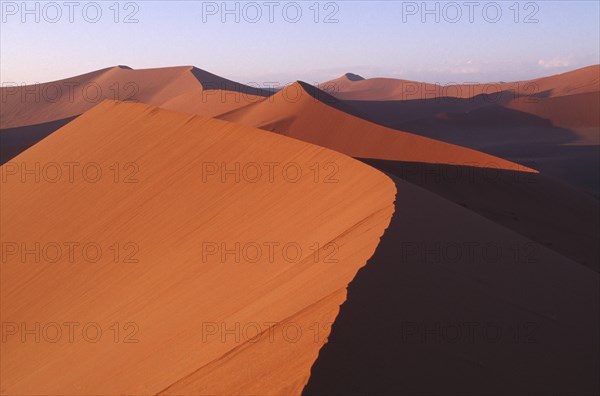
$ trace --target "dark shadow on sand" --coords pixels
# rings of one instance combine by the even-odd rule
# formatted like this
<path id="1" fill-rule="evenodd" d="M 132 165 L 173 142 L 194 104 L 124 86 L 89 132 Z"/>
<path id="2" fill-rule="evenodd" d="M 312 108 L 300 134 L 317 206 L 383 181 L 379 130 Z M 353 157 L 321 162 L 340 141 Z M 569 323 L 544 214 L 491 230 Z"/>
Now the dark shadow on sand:
<path id="1" fill-rule="evenodd" d="M 460 207 L 399 180 L 394 179 L 398 190 L 394 215 L 374 254 L 349 285 L 346 303 L 342 305 L 328 340 L 319 353 L 303 395 L 545 395 L 597 394 L 599 390 L 598 377 L 598 278 L 597 274 L 527 240 Z M 492 242 L 505 253 L 497 260 L 486 260 L 484 256 L 458 257 L 434 246 L 448 247 L 466 242 L 480 246 Z M 511 256 L 516 246 L 529 246 L 534 250 L 518 260 Z"/>
<path id="2" fill-rule="evenodd" d="M 540 174 L 499 169 L 493 164 L 477 164 L 481 167 L 440 164 L 434 164 L 368 159 L 361 159 L 366 163 L 382 171 L 419 186 L 491 220 L 598 272 L 600 271 L 600 210 L 597 199 L 557 180 L 552 179 Z"/>
<path id="3" fill-rule="evenodd" d="M 20 127 L 0 129 L 0 165 L 4 164 L 28 148 L 37 143 L 55 131 L 59 129 L 77 117 L 76 116 L 41 124 L 31 125 Z"/>

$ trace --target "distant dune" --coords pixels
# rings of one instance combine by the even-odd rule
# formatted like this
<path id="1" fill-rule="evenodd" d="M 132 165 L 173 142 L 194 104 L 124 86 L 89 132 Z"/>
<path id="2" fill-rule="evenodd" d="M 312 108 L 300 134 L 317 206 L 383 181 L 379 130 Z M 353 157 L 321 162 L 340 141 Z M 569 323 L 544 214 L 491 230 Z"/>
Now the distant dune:
<path id="1" fill-rule="evenodd" d="M 347 114 L 340 110 L 353 111 L 344 108 L 344 103 L 339 103 L 324 92 L 303 82 L 297 82 L 274 95 L 254 104 L 223 114 L 219 118 L 276 132 L 292 137 L 330 148 L 354 157 L 461 165 L 466 164 L 476 167 L 492 167 L 500 169 L 520 170 L 526 172 L 535 172 L 534 170 L 476 151 L 422 137 L 414 134 L 395 131 Z"/>
<path id="2" fill-rule="evenodd" d="M 107 99 L 125 101 L 138 102 L 210 117 L 253 103 L 270 93 L 264 90 L 234 82 L 197 68 L 189 66 L 134 70 L 124 66 L 117 66 L 58 81 L 26 86 L 8 86 L 0 88 L 2 103 L 0 110 L 0 144 L 2 148 L 0 155 L 0 165 L 51 133 L 62 125 Z"/>
<path id="3" fill-rule="evenodd" d="M 553 125 L 565 127 L 573 127 L 577 133 L 583 127 L 591 127 L 600 128 L 600 89 L 597 91 L 570 95 L 556 96 L 528 101 L 522 100 L 512 100 L 506 104 L 506 107 L 543 118 L 551 121 Z M 585 143 L 598 145 L 600 138 L 597 133 L 593 140 L 576 141 L 575 143 Z M 591 136 L 584 136 L 584 138 L 591 138 Z"/>
<path id="4" fill-rule="evenodd" d="M 376 123 L 402 131 L 406 131 L 485 152 L 538 170 L 546 175 L 559 179 L 600 198 L 600 64 L 553 76 L 510 83 L 470 84 L 450 84 L 446 86 L 394 79 L 349 79 L 346 75 L 319 86 L 342 100 L 364 118 Z"/>
<path id="5" fill-rule="evenodd" d="M 588 67 L 557 75 L 530 80 L 511 82 L 475 82 L 468 84 L 453 83 L 445 85 L 390 78 L 373 78 L 365 79 L 352 73 L 348 73 L 336 79 L 319 84 L 318 87 L 338 98 L 348 100 L 364 100 L 379 101 L 402 100 L 420 100 L 444 97 L 459 98 L 465 99 L 484 94 L 497 94 L 501 92 L 509 92 L 518 96 L 555 97 L 585 93 L 596 92 L 600 90 L 600 65 L 594 65 Z"/>
<path id="6" fill-rule="evenodd" d="M 600 99 L 599 64 L 559 75 L 512 83 L 468 84 L 442 86 L 406 80 L 373 78 L 369 79 L 350 73 L 318 86 L 332 95 L 303 83 L 298 83 L 284 89 L 268 102 L 275 109 L 274 102 L 306 102 L 305 95 L 295 99 L 297 92 L 318 93 L 327 104 L 345 112 L 390 128 L 470 148 L 519 164 L 520 169 L 532 168 L 600 197 Z M 292 114 L 275 121 L 276 114 L 259 114 L 266 111 L 265 100 L 272 92 L 243 85 L 191 66 L 140 70 L 117 66 L 65 80 L 28 87 L 2 87 L 3 102 L 0 125 L 0 164 L 5 162 L 53 131 L 52 125 L 61 125 L 105 99 L 131 100 L 195 114 L 226 119 L 243 118 L 247 124 L 269 128 L 289 122 L 296 117 Z M 378 135 L 378 139 L 361 140 L 362 153 L 354 156 L 369 157 L 363 153 L 385 149 L 372 147 L 391 140 Z M 424 157 L 418 148 L 413 151 L 418 162 Z M 312 136 L 310 141 L 320 139 L 330 146 L 325 136 Z M 345 135 L 356 137 L 356 132 L 346 130 Z M 396 140 L 387 151 L 401 145 Z M 407 135 L 391 139 L 407 141 Z M 338 140 L 335 144 L 341 146 L 349 144 Z M 454 156 L 447 152 L 445 162 Z M 312 127 L 308 122 L 299 127 Z M 277 109 L 278 113 L 285 114 L 286 110 Z M 350 147 L 338 147 L 344 151 Z"/>
<path id="7" fill-rule="evenodd" d="M 0 143 L 2 258 L 0 276 L 3 337 L 0 364 L 2 394 L 319 395 L 344 394 L 468 394 L 597 394 L 599 332 L 600 212 L 600 64 L 554 76 L 510 83 L 443 86 L 396 79 L 366 78 L 350 73 L 316 87 L 299 81 L 274 93 L 240 84 L 191 66 L 140 70 L 119 66 L 39 86 L 2 88 Z M 58 87 L 76 87 L 72 96 L 66 90 L 54 101 L 51 92 Z M 47 342 L 58 326 L 64 333 L 58 342 Z M 77 323 L 73 341 L 67 338 L 67 323 Z M 46 342 L 26 342 L 41 335 Z M 89 333 L 102 337 L 90 342 Z"/>
<path id="8" fill-rule="evenodd" d="M 255 101 L 257 97 L 267 96 L 268 92 L 231 81 L 191 66 L 135 70 L 121 66 L 117 66 L 58 81 L 35 85 L 14 87 L 9 86 L 1 88 L 2 100 L 2 107 L 0 111 L 1 129 L 45 123 L 79 115 L 106 99 L 138 102 L 170 108 L 179 108 L 196 114 L 210 116 L 222 113 Z"/>
<path id="9" fill-rule="evenodd" d="M 529 168 L 480 152 L 380 126 L 354 116 L 356 109 L 307 84 L 299 82 L 289 88 L 261 101 L 219 116 L 223 119 L 268 130 L 323 146 L 362 159 L 384 171 L 424 187 L 561 253 L 580 263 L 599 271 L 598 260 L 600 229 L 597 219 L 599 215 L 597 200 L 562 183 L 550 180 Z"/>
<path id="10" fill-rule="evenodd" d="M 299 394 L 308 379 L 310 368 L 328 335 L 349 282 L 373 253 L 392 216 L 395 188 L 389 178 L 373 168 L 328 149 L 232 123 L 142 105 L 107 101 L 86 113 L 2 166 L 1 223 L 3 244 L 10 243 L 20 250 L 3 258 L 1 269 L 1 306 L 3 322 L 47 328 L 48 324 L 79 323 L 71 343 L 66 332 L 59 342 L 21 342 L 20 331 L 2 343 L 2 394 Z M 12 165 L 35 168 L 35 164 L 78 163 L 72 176 L 67 171 L 56 181 L 56 173 L 43 173 L 41 182 L 31 175 L 23 181 Z M 257 179 L 256 164 L 271 163 L 275 172 Z M 73 256 L 64 251 L 56 260 L 56 245 L 68 241 L 75 247 Z M 81 337 L 86 324 L 93 339 L 98 325 L 104 334 L 97 343 Z M 277 240 L 273 252 L 245 248 L 249 244 L 267 244 Z M 235 170 L 237 163 L 241 173 L 225 176 L 213 167 Z M 41 261 L 33 255 L 21 255 L 25 249 L 34 249 L 37 242 Z M 95 249 L 82 254 L 82 246 L 98 246 L 103 254 L 98 257 Z M 301 248 L 284 251 L 282 245 L 290 243 Z M 42 336 L 56 337 L 54 327 Z M 235 253 L 236 243 L 243 245 L 242 253 Z"/>

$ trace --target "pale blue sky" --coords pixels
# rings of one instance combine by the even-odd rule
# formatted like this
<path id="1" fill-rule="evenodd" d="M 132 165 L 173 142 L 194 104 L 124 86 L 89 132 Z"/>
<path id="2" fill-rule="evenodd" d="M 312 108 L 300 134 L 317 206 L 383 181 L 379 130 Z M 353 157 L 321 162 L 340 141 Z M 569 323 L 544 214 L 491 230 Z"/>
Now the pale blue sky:
<path id="1" fill-rule="evenodd" d="M 266 1 L 238 2 L 239 23 L 235 21 L 236 13 L 223 15 L 222 2 L 188 1 L 147 1 L 121 2 L 117 8 L 112 1 L 97 1 L 103 14 L 96 19 L 96 6 L 87 1 L 76 1 L 70 23 L 69 7 L 62 0 L 50 5 L 45 2 L 29 2 L 26 7 L 34 13 L 24 14 L 21 1 L 2 1 L 0 61 L 2 82 L 34 83 L 55 80 L 118 64 L 139 68 L 185 65 L 192 65 L 240 82 L 274 81 L 284 83 L 299 80 L 315 83 L 334 78 L 346 72 L 353 72 L 368 77 L 397 77 L 438 83 L 508 81 L 554 74 L 600 62 L 599 1 L 521 1 L 477 1 L 473 9 L 464 2 L 428 2 L 425 7 L 434 13 L 423 15 L 422 1 L 356 1 L 318 2 L 319 15 L 315 14 L 315 1 L 274 1 L 272 6 L 265 5 Z M 134 23 L 124 23 L 125 17 L 131 13 Z M 228 2 L 227 8 L 235 10 L 236 2 Z M 297 3 L 303 14 L 296 18 Z M 256 3 L 263 14 L 258 20 Z M 329 23 L 324 23 L 326 16 L 332 13 Z"/>

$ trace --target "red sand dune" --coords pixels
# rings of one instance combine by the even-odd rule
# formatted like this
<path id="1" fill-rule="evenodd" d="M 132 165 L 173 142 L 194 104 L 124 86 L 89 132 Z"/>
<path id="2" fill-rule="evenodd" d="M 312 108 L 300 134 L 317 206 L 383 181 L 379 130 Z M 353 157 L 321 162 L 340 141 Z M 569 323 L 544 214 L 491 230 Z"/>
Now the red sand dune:
<path id="1" fill-rule="evenodd" d="M 489 83 L 480 82 L 469 84 L 450 84 L 444 85 L 389 78 L 374 78 L 366 79 L 350 73 L 318 85 L 318 87 L 338 98 L 348 100 L 367 100 L 376 101 L 429 99 L 438 97 L 470 98 L 482 94 L 494 94 L 500 92 L 511 92 L 521 96 L 534 95 L 544 97 L 555 97 L 585 93 L 596 92 L 600 90 L 600 65 L 594 65 L 588 67 L 552 76 L 529 80 L 506 83 L 507 82 Z"/>
<path id="2" fill-rule="evenodd" d="M 511 230 L 595 271 L 600 273 L 600 207 L 597 199 L 570 186 L 538 174 L 490 169 L 377 160 L 364 160 L 365 162 L 382 171 L 396 176 L 428 190 Z"/>
<path id="3" fill-rule="evenodd" d="M 80 82 L 101 80 L 106 85 L 134 76 L 144 86 L 136 100 L 193 114 L 185 114 L 147 105 L 107 101 L 95 107 L 2 166 L 1 224 L 2 228 L 1 305 L 3 323 L 98 323 L 106 335 L 97 343 L 86 341 L 77 330 L 75 342 L 22 342 L 20 332 L 8 336 L 0 354 L 1 394 L 334 394 L 455 394 L 568 393 L 597 394 L 598 349 L 598 258 L 600 239 L 599 209 L 597 200 L 531 169 L 494 155 L 417 135 L 424 132 L 445 141 L 451 133 L 467 142 L 491 123 L 500 127 L 496 138 L 476 141 L 486 148 L 512 144 L 511 158 L 528 158 L 527 144 L 548 140 L 550 131 L 553 144 L 595 144 L 594 99 L 598 90 L 598 66 L 533 81 L 538 102 L 515 101 L 513 92 L 503 96 L 501 106 L 468 99 L 485 91 L 482 85 L 456 95 L 464 100 L 450 105 L 405 99 L 407 82 L 347 75 L 337 81 L 344 88 L 335 95 L 361 100 L 338 100 L 300 81 L 272 96 L 257 90 L 241 102 L 235 94 L 248 89 L 195 68 L 171 68 L 140 71 L 115 68 L 80 77 Z M 90 108 L 89 103 L 44 103 L 23 107 L 11 101 L 3 136 L 45 137 L 47 131 L 29 123 L 61 120 Z M 65 242 L 99 243 L 105 252 L 97 262 L 64 255 L 54 263 L 30 261 L 33 253 L 13 254 L 11 249 Z M 19 170 L 71 162 L 99 166 L 105 177 L 92 184 L 76 172 L 75 181 L 37 182 Z M 474 340 L 421 342 L 422 330 L 441 325 L 502 326 L 500 341 L 481 335 Z M 231 260 L 234 243 L 257 244 L 294 242 L 303 248 L 301 258 L 293 263 L 276 248 L 274 258 L 265 253 L 255 262 Z M 409 115 L 413 134 L 371 123 L 371 109 L 388 113 L 390 123 Z M 266 177 L 271 163 L 279 171 L 290 162 L 292 178 L 299 167 L 303 176 L 294 182 L 275 170 L 273 183 Z M 568 140 L 560 123 L 577 125 L 580 140 Z M 412 85 L 438 94 L 450 92 L 438 86 Z M 122 342 L 132 331 L 133 322 L 137 343 Z M 134 245 L 136 262 L 123 262 Z M 501 89 L 524 91 L 522 82 Z M 207 241 L 218 253 L 204 256 Z M 120 330 L 118 342 L 113 339 L 115 322 Z M 220 120 L 195 115 L 219 116 Z"/>
<path id="4" fill-rule="evenodd" d="M 335 104 L 336 100 L 320 90 L 302 82 L 296 82 L 270 97 L 222 115 L 218 118 L 268 130 L 309 142 L 341 152 L 354 157 L 434 163 L 465 165 L 531 172 L 536 172 L 526 167 L 476 151 L 426 138 L 413 134 L 392 130 L 348 114 L 325 103 Z M 338 108 L 345 109 L 343 102 L 338 104 Z"/>
<path id="5" fill-rule="evenodd" d="M 0 164 L 4 163 L 51 133 L 77 116 L 93 107 L 106 99 L 139 102 L 211 117 L 257 101 L 271 93 L 231 81 L 191 66 L 135 70 L 122 66 L 118 66 L 59 81 L 34 85 L 17 87 L 9 85 L 0 89 L 2 104 L 0 111 Z"/>
<path id="6" fill-rule="evenodd" d="M 597 200 L 584 193 L 541 176 L 527 168 L 480 152 L 407 133 L 391 130 L 345 113 L 355 111 L 345 103 L 337 101 L 325 93 L 303 83 L 298 83 L 260 102 L 232 111 L 219 118 L 261 128 L 330 148 L 351 156 L 367 159 L 370 164 L 437 193 L 527 237 L 598 271 L 598 259 L 600 226 L 596 220 L 598 212 Z"/>
<path id="7" fill-rule="evenodd" d="M 18 328 L 4 329 L 0 363 L 2 394 L 298 394 L 306 384 L 312 365 L 345 296 L 346 286 L 374 251 L 393 213 L 395 186 L 388 177 L 366 165 L 328 149 L 240 125 L 139 104 L 107 101 L 81 116 L 2 166 L 1 223 L 2 230 L 1 305 L 3 326 L 10 322 Z M 266 243 L 277 241 L 273 255 L 249 253 L 236 262 L 235 253 L 202 256 L 206 242 L 235 251 L 235 244 Z M 73 175 L 65 170 L 60 178 L 47 164 L 77 163 Z M 256 164 L 277 164 L 272 179 L 265 173 L 257 179 Z M 35 342 L 36 334 L 45 340 L 56 338 L 56 329 L 48 323 L 58 324 L 64 335 L 56 342 Z M 282 245 L 292 243 L 299 245 L 302 254 L 283 253 Z M 102 254 L 82 253 L 84 243 L 100 247 Z M 238 163 L 242 173 L 214 173 L 213 165 L 234 171 Z M 39 182 L 23 169 L 35 169 L 36 163 L 41 167 Z M 73 256 L 61 247 L 57 256 L 56 244 L 72 243 Z M 77 322 L 72 342 L 64 323 Z M 40 261 L 24 249 L 34 249 L 37 242 Z M 99 341 L 93 342 L 97 324 L 103 332 Z M 282 170 L 289 163 L 295 164 L 285 177 Z M 35 329 L 21 341 L 22 330 Z M 86 339 L 82 332 L 91 323 L 92 327 Z M 293 171 L 302 169 L 301 178 Z"/>
<path id="8" fill-rule="evenodd" d="M 348 288 L 348 295 L 333 326 L 329 341 L 320 351 L 303 395 L 365 395 L 449 395 L 598 394 L 600 364 L 598 354 L 600 279 L 598 274 L 469 210 L 404 181 L 393 178 L 397 188 L 396 211 L 374 255 L 359 272 Z"/>
<path id="9" fill-rule="evenodd" d="M 339 98 L 346 99 L 346 105 L 366 119 L 397 130 L 406 131 L 450 143 L 471 148 L 537 169 L 545 175 L 561 180 L 593 195 L 600 196 L 600 68 L 600 64 L 553 76 L 511 83 L 436 86 L 436 85 L 393 79 L 363 79 L 343 77 L 320 86 Z"/>
<path id="10" fill-rule="evenodd" d="M 526 113 L 535 115 L 544 119 L 550 120 L 555 126 L 573 127 L 576 131 L 582 127 L 600 127 L 600 89 L 592 92 L 545 98 L 537 98 L 533 101 L 516 100 L 512 100 L 506 104 L 506 107 Z M 590 142 L 599 145 L 599 133 L 596 133 L 595 139 Z M 585 139 L 582 143 L 588 143 Z"/>
<path id="11" fill-rule="evenodd" d="M 234 82 L 191 66 L 135 70 L 122 66 L 117 66 L 58 81 L 27 86 L 5 86 L 0 89 L 2 97 L 2 107 L 0 111 L 1 129 L 45 123 L 75 116 L 85 112 L 106 99 L 133 101 L 191 112 L 201 115 L 213 116 L 253 102 L 259 98 L 269 94 L 265 91 Z"/>

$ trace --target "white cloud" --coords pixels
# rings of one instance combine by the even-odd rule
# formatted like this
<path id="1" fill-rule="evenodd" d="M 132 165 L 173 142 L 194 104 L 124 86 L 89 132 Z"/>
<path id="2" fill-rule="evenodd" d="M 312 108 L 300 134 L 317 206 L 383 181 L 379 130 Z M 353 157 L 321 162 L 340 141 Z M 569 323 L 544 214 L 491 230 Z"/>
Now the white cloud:
<path id="1" fill-rule="evenodd" d="M 566 67 L 571 66 L 571 60 L 568 58 L 553 58 L 551 59 L 541 59 L 538 61 L 538 65 L 545 69 L 556 68 L 562 68 Z"/>
<path id="2" fill-rule="evenodd" d="M 448 73 L 449 72 L 453 74 L 473 74 L 481 72 L 480 68 L 476 67 L 468 66 L 464 66 L 466 67 L 452 67 L 448 69 Z"/>
<path id="3" fill-rule="evenodd" d="M 480 73 L 481 69 L 479 67 L 468 65 L 463 66 L 454 66 L 440 67 L 432 68 L 431 70 L 437 73 L 456 74 L 473 74 Z"/>

